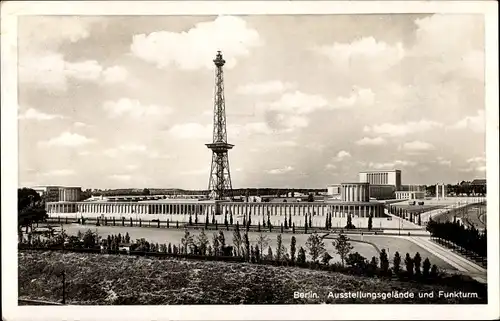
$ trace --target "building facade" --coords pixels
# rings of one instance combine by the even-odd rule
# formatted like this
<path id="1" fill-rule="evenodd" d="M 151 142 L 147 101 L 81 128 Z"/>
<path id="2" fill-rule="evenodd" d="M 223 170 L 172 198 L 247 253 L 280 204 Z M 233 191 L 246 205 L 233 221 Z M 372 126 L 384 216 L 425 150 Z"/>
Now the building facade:
<path id="1" fill-rule="evenodd" d="M 369 183 L 341 183 L 341 200 L 344 202 L 369 202 L 370 198 Z"/>
<path id="2" fill-rule="evenodd" d="M 359 182 L 364 182 L 369 183 L 373 185 L 391 185 L 395 186 L 396 190 L 400 190 L 401 184 L 401 170 L 390 170 L 388 171 L 369 171 L 359 172 Z"/>
<path id="3" fill-rule="evenodd" d="M 369 187 L 370 193 L 370 197 L 379 200 L 395 199 L 395 193 L 396 189 L 395 186 L 391 185 L 374 185 L 370 184 Z"/>
<path id="4" fill-rule="evenodd" d="M 104 201 L 84 202 L 61 202 L 47 203 L 47 213 L 51 216 L 69 215 L 75 217 L 98 217 L 119 218 L 123 217 L 130 218 L 142 217 L 144 219 L 160 219 L 169 215 L 184 215 L 189 214 L 210 215 L 215 213 L 216 206 L 220 206 L 220 214 L 230 213 L 237 215 L 255 215 L 259 216 L 270 215 L 275 216 L 325 215 L 330 214 L 334 217 L 345 217 L 349 214 L 359 217 L 384 217 L 384 204 L 377 202 L 339 201 L 311 202 L 289 202 L 285 203 L 257 202 L 221 202 L 217 204 L 213 201 L 167 201 L 126 202 L 108 202 Z"/>
<path id="5" fill-rule="evenodd" d="M 422 191 L 395 191 L 396 199 L 406 200 L 405 199 L 413 200 L 411 199 L 424 199 L 426 193 Z"/>
<path id="6" fill-rule="evenodd" d="M 62 202 L 76 202 L 81 201 L 81 191 L 82 193 L 81 187 L 60 187 L 59 190 L 59 201 Z"/>

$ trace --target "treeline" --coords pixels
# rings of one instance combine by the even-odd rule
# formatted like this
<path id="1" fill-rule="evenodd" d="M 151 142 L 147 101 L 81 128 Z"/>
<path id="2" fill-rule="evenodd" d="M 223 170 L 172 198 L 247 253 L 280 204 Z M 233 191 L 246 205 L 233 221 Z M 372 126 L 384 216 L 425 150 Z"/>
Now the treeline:
<path id="1" fill-rule="evenodd" d="M 470 196 L 473 195 L 477 195 L 486 196 L 486 189 L 487 189 L 485 185 L 474 185 L 469 181 L 463 181 L 457 184 L 447 184 L 446 189 L 447 193 L 459 196 L 464 195 Z M 436 196 L 436 185 L 430 185 L 426 187 L 426 191 L 427 195 L 432 196 Z M 441 189 L 440 192 L 441 194 Z"/>
<path id="2" fill-rule="evenodd" d="M 486 227 L 483 232 L 481 232 L 473 226 L 466 227 L 465 225 L 455 219 L 453 222 L 444 222 L 444 223 L 433 221 L 431 217 L 427 225 L 427 231 L 429 231 L 432 237 L 445 240 L 451 242 L 467 251 L 469 251 L 481 257 L 487 257 L 487 232 Z"/>
<path id="3" fill-rule="evenodd" d="M 128 195 L 133 196 L 156 195 L 208 195 L 209 191 L 207 190 L 194 190 L 172 189 L 151 189 L 145 188 L 143 189 L 112 189 L 102 190 L 98 189 L 90 190 L 88 189 L 82 192 L 86 197 L 95 196 L 124 196 Z M 240 189 L 233 189 L 233 196 L 253 196 L 276 195 L 285 197 L 289 193 L 309 195 L 310 193 L 315 194 L 328 191 L 325 189 L 293 189 L 271 188 L 244 188 Z M 295 195 L 291 196 L 295 198 Z"/>
<path id="4" fill-rule="evenodd" d="M 349 238 L 342 234 L 331 242 L 340 258 L 340 262 L 330 263 L 332 257 L 325 248 L 324 238 L 316 233 L 311 234 L 306 241 L 305 247 L 297 246 L 296 237 L 292 236 L 289 248 L 284 247 L 281 233 L 277 235 L 275 250 L 269 245 L 270 239 L 264 234 L 260 233 L 252 244 L 247 233 L 237 229 L 233 231 L 231 245 L 222 231 L 214 232 L 211 237 L 203 230 L 195 237 L 187 229 L 178 244 L 167 243 L 161 244 L 149 242 L 144 239 L 138 239 L 130 245 L 130 234 L 109 235 L 105 238 L 100 238 L 98 234 L 89 230 L 85 233 L 74 236 L 68 236 L 62 233 L 50 239 L 35 238 L 31 244 L 24 243 L 19 245 L 19 249 L 43 249 L 88 250 L 88 252 L 117 254 L 122 253 L 160 257 L 183 257 L 187 258 L 242 262 L 288 266 L 295 266 L 371 277 L 396 278 L 404 280 L 412 280 L 426 283 L 442 280 L 446 275 L 440 272 L 436 265 L 432 265 L 428 258 L 423 259 L 418 252 L 412 257 L 408 252 L 403 258 L 397 251 L 392 259 L 392 268 L 386 249 L 381 250 L 379 256 L 368 259 L 357 252 L 352 252 L 352 246 Z"/>

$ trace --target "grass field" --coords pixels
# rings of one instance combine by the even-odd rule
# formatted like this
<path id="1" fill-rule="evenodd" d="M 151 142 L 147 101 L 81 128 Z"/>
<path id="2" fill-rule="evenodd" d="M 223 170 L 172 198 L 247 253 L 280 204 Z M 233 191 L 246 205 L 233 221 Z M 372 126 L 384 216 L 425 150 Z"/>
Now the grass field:
<path id="1" fill-rule="evenodd" d="M 75 235 L 80 231 L 83 233 L 89 229 L 93 231 L 97 230 L 100 236 L 105 237 L 109 235 L 121 233 L 123 235 L 128 232 L 132 240 L 143 238 L 150 242 L 157 243 L 171 243 L 179 246 L 181 239 L 185 233 L 183 229 L 166 229 L 150 228 L 128 227 L 121 227 L 101 226 L 97 227 L 87 226 L 80 226 L 81 225 L 64 225 L 65 230 L 68 235 Z M 296 236 L 296 245 L 297 251 L 302 246 L 306 250 L 305 244 L 309 235 L 303 234 L 294 234 L 287 233 L 282 235 L 282 243 L 289 252 L 291 237 Z M 368 258 L 374 256 L 378 257 L 378 253 L 374 247 L 368 244 L 362 243 L 357 243 L 353 242 L 353 250 Z M 325 247 L 329 254 L 333 257 L 332 262 L 340 261 L 332 243 L 333 240 L 325 240 Z M 275 252 L 277 245 L 277 237 L 279 233 L 271 233 L 267 232 L 263 234 L 269 239 L 268 245 Z M 226 244 L 232 245 L 233 231 L 229 231 L 223 230 Z M 252 245 L 257 245 L 256 240 L 259 233 L 255 232 L 249 232 L 249 240 Z M 195 230 L 191 229 L 189 233 L 195 237 L 199 234 L 201 230 Z M 211 242 L 212 236 L 215 231 L 206 231 L 207 235 Z M 264 250 L 264 254 L 267 254 L 267 246 Z M 319 234 L 324 236 L 324 233 Z"/>
<path id="2" fill-rule="evenodd" d="M 139 305 L 192 304 L 284 304 L 329 303 L 486 303 L 480 293 L 480 299 L 467 299 L 438 297 L 437 291 L 453 292 L 455 290 L 468 291 L 464 288 L 458 289 L 442 286 L 350 276 L 336 273 L 288 267 L 279 267 L 240 263 L 208 262 L 170 259 L 162 260 L 127 256 L 49 252 L 32 251 L 19 253 L 19 298 L 55 301 L 61 300 L 62 294 L 61 278 L 56 274 L 64 267 L 66 274 L 66 302 L 75 305 Z M 341 293 L 361 290 L 366 293 L 378 293 L 394 291 L 403 292 L 409 291 L 416 296 L 412 299 L 378 298 L 374 300 L 370 298 L 354 299 L 328 298 L 329 293 Z M 310 291 L 316 293 L 318 298 L 294 299 L 294 292 L 306 293 Z M 418 293 L 434 291 L 434 299 L 420 299 Z"/>

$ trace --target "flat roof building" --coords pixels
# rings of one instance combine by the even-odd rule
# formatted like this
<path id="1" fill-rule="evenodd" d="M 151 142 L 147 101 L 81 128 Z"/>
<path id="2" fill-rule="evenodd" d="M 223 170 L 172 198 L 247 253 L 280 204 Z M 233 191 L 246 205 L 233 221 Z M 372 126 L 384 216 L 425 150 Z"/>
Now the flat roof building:
<path id="1" fill-rule="evenodd" d="M 374 185 L 391 185 L 395 186 L 396 190 L 400 190 L 401 186 L 401 170 L 393 169 L 395 170 L 387 170 L 365 171 L 359 172 L 359 182 L 363 182 L 368 183 Z"/>

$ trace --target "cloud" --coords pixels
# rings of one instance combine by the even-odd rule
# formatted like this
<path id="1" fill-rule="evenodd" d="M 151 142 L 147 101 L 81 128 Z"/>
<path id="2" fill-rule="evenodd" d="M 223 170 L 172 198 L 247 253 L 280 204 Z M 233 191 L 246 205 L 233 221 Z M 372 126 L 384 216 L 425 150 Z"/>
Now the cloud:
<path id="1" fill-rule="evenodd" d="M 128 170 L 134 170 L 138 168 L 139 168 L 139 166 L 134 164 L 129 164 L 131 165 L 127 165 L 124 167 Z"/>
<path id="2" fill-rule="evenodd" d="M 94 142 L 94 140 L 79 134 L 68 132 L 63 132 L 58 136 L 48 140 L 49 141 L 40 142 L 40 146 L 56 146 L 73 147 L 77 147 L 88 144 Z"/>
<path id="3" fill-rule="evenodd" d="M 485 131 L 485 127 L 486 123 L 484 110 L 479 110 L 475 116 L 467 116 L 453 125 L 449 126 L 450 129 L 466 129 L 481 133 Z"/>
<path id="4" fill-rule="evenodd" d="M 69 176 L 74 175 L 77 173 L 73 170 L 69 169 L 59 169 L 57 170 L 53 170 L 41 173 L 42 176 Z"/>
<path id="5" fill-rule="evenodd" d="M 419 133 L 425 132 L 433 129 L 442 127 L 443 125 L 438 122 L 426 120 L 421 120 L 416 122 L 412 121 L 405 123 L 397 124 L 385 123 L 378 125 L 369 126 L 365 126 L 363 130 L 364 132 L 395 137 L 405 136 L 410 134 Z"/>
<path id="6" fill-rule="evenodd" d="M 238 94 L 245 95 L 265 95 L 275 93 L 279 93 L 292 88 L 295 86 L 294 84 L 275 80 L 273 81 L 269 81 L 258 83 L 251 83 L 238 87 L 236 91 Z"/>
<path id="7" fill-rule="evenodd" d="M 275 143 L 274 145 L 278 146 L 289 147 L 296 147 L 298 145 L 296 141 L 292 141 L 289 140 L 285 141 L 280 141 Z"/>
<path id="8" fill-rule="evenodd" d="M 294 170 L 295 169 L 291 166 L 286 166 L 282 168 L 272 169 L 267 171 L 268 174 L 272 174 L 274 175 L 278 174 L 282 174 L 290 172 Z"/>
<path id="9" fill-rule="evenodd" d="M 426 142 L 418 141 L 411 141 L 413 142 L 404 143 L 401 147 L 402 150 L 410 151 L 412 152 L 416 152 L 427 151 L 435 149 L 435 147 L 431 144 Z"/>
<path id="10" fill-rule="evenodd" d="M 133 55 L 160 68 L 166 68 L 170 65 L 174 65 L 183 70 L 210 69 L 214 68 L 213 60 L 217 51 L 221 50 L 226 61 L 226 68 L 231 68 L 235 66 L 238 60 L 249 55 L 251 49 L 263 44 L 257 31 L 249 27 L 243 18 L 228 16 L 219 16 L 213 21 L 197 23 L 194 28 L 179 33 L 166 31 L 153 32 L 149 34 L 141 34 L 133 36 L 133 40 L 130 49 Z"/>
<path id="11" fill-rule="evenodd" d="M 450 166 L 451 164 L 451 160 L 444 159 L 444 158 L 440 156 L 441 157 L 437 157 L 437 161 L 436 161 L 439 165 Z"/>
<path id="12" fill-rule="evenodd" d="M 365 72 L 382 72 L 398 64 L 405 57 L 405 51 L 401 42 L 391 45 L 384 42 L 378 41 L 372 37 L 366 37 L 354 41 L 350 43 L 334 43 L 333 45 L 323 46 L 315 48 L 316 52 L 329 58 L 336 68 L 347 70 L 357 68 L 364 69 Z"/>
<path id="13" fill-rule="evenodd" d="M 484 163 L 486 162 L 486 158 L 482 156 L 478 156 L 476 157 L 470 158 L 465 161 L 468 163 L 477 163 L 475 164 L 480 163 L 478 164 Z"/>
<path id="14" fill-rule="evenodd" d="M 358 106 L 358 107 L 374 105 L 373 104 L 375 101 L 375 96 L 374 92 L 370 89 L 359 88 L 355 87 L 351 95 L 347 97 L 338 97 L 335 102 L 335 103 L 332 107 L 333 109 L 338 108 L 354 107 Z"/>
<path id="15" fill-rule="evenodd" d="M 338 162 L 343 161 L 343 160 L 351 157 L 351 154 L 349 152 L 342 150 L 338 152 L 334 158 L 334 161 Z"/>
<path id="16" fill-rule="evenodd" d="M 46 120 L 61 119 L 65 118 L 61 115 L 53 114 L 48 114 L 37 110 L 33 108 L 29 108 L 23 113 L 19 115 L 19 119 L 33 120 L 37 120 L 41 121 Z"/>
<path id="17" fill-rule="evenodd" d="M 117 67 L 105 68 L 94 60 L 86 60 L 75 62 L 69 62 L 65 60 L 62 54 L 51 52 L 45 52 L 37 54 L 29 55 L 20 57 L 19 62 L 19 81 L 49 90 L 66 91 L 69 79 L 73 79 L 78 81 L 96 83 L 102 80 L 108 83 L 114 83 L 124 81 L 123 75 L 118 74 Z"/>
<path id="18" fill-rule="evenodd" d="M 195 175 L 209 175 L 210 173 L 210 168 L 206 167 L 207 168 L 203 168 L 192 170 L 182 171 L 181 174 L 184 175 L 190 175 L 188 176 Z"/>
<path id="19" fill-rule="evenodd" d="M 370 137 L 365 137 L 361 139 L 357 141 L 356 140 L 356 144 L 362 146 L 377 146 L 384 145 L 387 143 L 385 139 L 381 137 L 369 138 Z"/>
<path id="20" fill-rule="evenodd" d="M 103 71 L 103 77 L 105 82 L 110 83 L 119 83 L 124 82 L 127 80 L 128 76 L 128 71 L 124 67 L 118 66 L 114 66 L 109 68 L 108 68 Z"/>
<path id="21" fill-rule="evenodd" d="M 332 169 L 336 169 L 338 167 L 335 165 L 330 163 L 328 164 L 324 167 L 328 170 Z"/>
<path id="22" fill-rule="evenodd" d="M 432 66 L 434 70 L 444 74 L 452 72 L 466 78 L 474 79 L 483 82 L 484 68 L 483 40 L 479 35 L 484 34 L 484 21 L 482 16 L 469 14 L 465 15 L 437 14 L 414 20 L 417 27 L 415 44 L 411 49 L 408 55 L 432 60 Z"/>
<path id="23" fill-rule="evenodd" d="M 397 160 L 393 162 L 392 162 L 381 163 L 373 162 L 368 163 L 368 167 L 377 170 L 388 169 L 386 170 L 393 169 L 399 166 L 404 167 L 414 167 L 418 164 L 416 162 L 412 161 L 401 160 Z"/>
<path id="24" fill-rule="evenodd" d="M 184 139 L 203 139 L 210 140 L 212 137 L 212 125 L 203 125 L 196 123 L 186 123 L 184 124 L 179 124 L 175 125 L 168 130 L 170 134 L 177 138 Z"/>
<path id="25" fill-rule="evenodd" d="M 166 107 L 154 105 L 143 105 L 137 100 L 130 99 L 126 98 L 122 98 L 116 101 L 108 101 L 104 102 L 103 107 L 110 117 L 114 118 L 123 116 L 136 117 L 142 117 L 164 115 L 172 113 L 174 111 L 170 107 Z"/>
<path id="26" fill-rule="evenodd" d="M 328 101 L 323 97 L 319 95 L 314 95 L 308 94 L 298 91 L 288 92 L 284 94 L 276 101 L 272 102 L 269 106 L 271 110 L 279 112 L 288 113 L 292 113 L 297 115 L 308 114 L 316 110 L 322 109 L 328 107 Z"/>
<path id="27" fill-rule="evenodd" d="M 75 122 L 74 121 L 73 126 L 79 128 L 83 127 L 87 127 L 88 125 L 86 123 L 80 122 Z"/>
<path id="28" fill-rule="evenodd" d="M 109 175 L 108 178 L 119 181 L 128 181 L 132 179 L 131 175 L 119 174 L 112 174 L 114 175 Z"/>
<path id="29" fill-rule="evenodd" d="M 145 145 L 129 144 L 125 144 L 116 148 L 108 149 L 104 151 L 104 154 L 110 157 L 115 157 L 119 155 L 120 154 L 132 154 L 143 153 L 147 152 L 147 148 Z"/>

